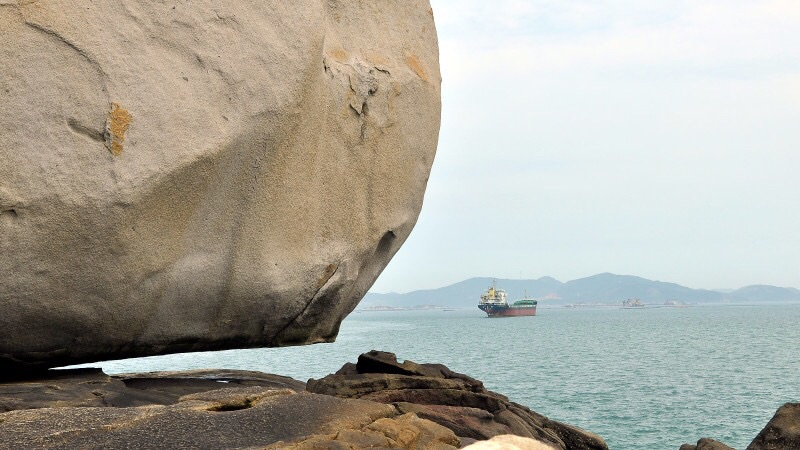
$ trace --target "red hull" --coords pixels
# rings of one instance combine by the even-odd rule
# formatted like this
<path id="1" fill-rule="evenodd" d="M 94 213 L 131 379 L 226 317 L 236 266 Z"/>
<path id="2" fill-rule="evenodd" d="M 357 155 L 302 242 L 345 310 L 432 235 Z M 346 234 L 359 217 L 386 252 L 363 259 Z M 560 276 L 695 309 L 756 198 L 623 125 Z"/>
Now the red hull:
<path id="1" fill-rule="evenodd" d="M 536 307 L 512 307 L 514 306 L 505 307 L 489 306 L 479 305 L 480 309 L 487 313 L 488 317 L 505 317 L 528 316 L 536 316 Z"/>

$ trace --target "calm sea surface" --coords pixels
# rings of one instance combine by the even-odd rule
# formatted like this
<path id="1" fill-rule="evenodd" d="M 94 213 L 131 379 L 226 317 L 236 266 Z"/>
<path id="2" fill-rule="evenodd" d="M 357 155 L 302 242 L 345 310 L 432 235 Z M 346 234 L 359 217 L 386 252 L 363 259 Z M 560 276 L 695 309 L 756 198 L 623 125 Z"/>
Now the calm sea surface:
<path id="1" fill-rule="evenodd" d="M 101 363 L 108 373 L 217 367 L 257 370 L 291 376 L 302 381 L 332 373 L 348 360 L 354 362 L 359 354 L 374 349 L 395 352 L 399 359 L 439 363 L 482 380 L 488 388 L 549 417 L 601 434 L 611 449 L 676 449 L 683 443 L 693 443 L 702 437 L 711 437 L 743 450 L 784 402 L 800 402 L 800 305 L 775 306 L 701 306 L 684 308 L 594 309 L 541 308 L 537 317 L 488 319 L 478 310 L 382 312 L 355 312 L 343 322 L 337 343 L 301 347 L 184 354 Z"/>

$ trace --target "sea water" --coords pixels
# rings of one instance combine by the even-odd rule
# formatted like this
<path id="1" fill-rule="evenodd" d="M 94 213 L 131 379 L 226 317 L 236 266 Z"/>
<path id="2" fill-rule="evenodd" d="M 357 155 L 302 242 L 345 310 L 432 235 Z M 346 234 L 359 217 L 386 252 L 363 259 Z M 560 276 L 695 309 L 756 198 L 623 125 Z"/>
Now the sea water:
<path id="1" fill-rule="evenodd" d="M 800 305 L 746 306 L 715 305 L 680 308 L 540 308 L 537 317 L 488 318 L 476 308 L 451 311 L 366 311 L 353 313 L 343 322 L 337 343 L 301 347 L 196 353 L 105 362 L 100 365 L 109 373 L 208 368 L 249 369 L 286 375 L 301 380 L 324 377 L 364 352 L 375 349 L 397 353 L 399 359 L 439 363 L 483 381 L 486 387 L 551 418 L 600 434 L 612 449 L 676 449 L 683 443 L 693 443 L 702 437 L 711 437 L 743 450 L 784 402 L 800 402 Z"/>

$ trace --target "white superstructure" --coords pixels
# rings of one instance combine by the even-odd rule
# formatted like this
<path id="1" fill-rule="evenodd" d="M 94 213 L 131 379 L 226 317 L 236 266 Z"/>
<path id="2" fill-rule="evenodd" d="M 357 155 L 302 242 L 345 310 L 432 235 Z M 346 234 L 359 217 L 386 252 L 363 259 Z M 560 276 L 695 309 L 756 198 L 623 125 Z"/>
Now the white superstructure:
<path id="1" fill-rule="evenodd" d="M 508 305 L 506 292 L 504 290 L 496 288 L 495 281 L 493 281 L 493 285 L 487 290 L 488 291 L 480 296 L 481 300 L 479 304 L 490 305 L 500 305 L 504 306 Z"/>

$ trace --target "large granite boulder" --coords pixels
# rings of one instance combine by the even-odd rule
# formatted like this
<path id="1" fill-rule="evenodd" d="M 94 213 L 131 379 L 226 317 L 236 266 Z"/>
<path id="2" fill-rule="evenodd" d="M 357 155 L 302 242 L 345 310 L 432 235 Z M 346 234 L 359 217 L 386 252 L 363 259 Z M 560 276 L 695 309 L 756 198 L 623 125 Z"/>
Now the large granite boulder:
<path id="1" fill-rule="evenodd" d="M 318 380 L 308 380 L 306 391 L 349 399 L 370 400 L 374 402 L 391 404 L 401 413 L 412 413 L 421 418 L 435 422 L 451 430 L 464 442 L 487 440 L 500 435 L 513 435 L 528 438 L 544 444 L 540 446 L 564 450 L 607 450 L 607 446 L 601 437 L 573 426 L 548 419 L 524 406 L 511 401 L 503 395 L 485 389 L 483 383 L 466 375 L 455 372 L 440 364 L 419 364 L 409 361 L 399 363 L 393 353 L 372 351 L 359 356 L 357 364 L 347 363 L 337 373 Z"/>
<path id="2" fill-rule="evenodd" d="M 366 2 L 332 0 L 147 2 L 123 0 L 98 0 L 90 2 L 0 0 L 0 311 L 0 370 L 46 367 L 96 360 L 189 351 L 333 341 L 340 322 L 354 307 L 410 233 L 418 215 L 436 146 L 441 108 L 437 42 L 432 13 L 427 0 Z"/>

